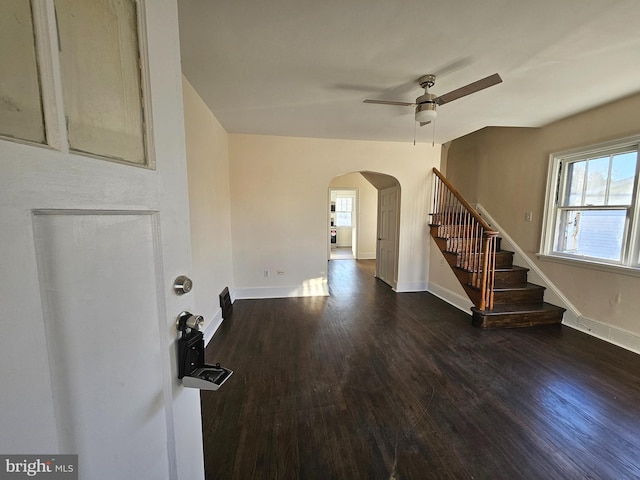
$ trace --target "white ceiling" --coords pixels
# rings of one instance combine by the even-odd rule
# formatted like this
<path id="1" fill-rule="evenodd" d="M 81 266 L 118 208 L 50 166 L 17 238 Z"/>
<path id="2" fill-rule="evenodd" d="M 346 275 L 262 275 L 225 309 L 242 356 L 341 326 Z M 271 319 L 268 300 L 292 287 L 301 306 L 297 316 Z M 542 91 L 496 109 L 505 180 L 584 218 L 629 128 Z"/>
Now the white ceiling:
<path id="1" fill-rule="evenodd" d="M 424 92 L 414 81 L 426 73 L 439 74 L 431 93 L 440 95 L 496 72 L 502 76 L 503 83 L 439 107 L 435 130 L 435 143 L 446 142 L 486 126 L 539 126 L 640 91 L 640 0 L 380 0 L 178 0 L 183 72 L 228 132 L 291 136 L 412 142 L 414 138 L 413 108 L 361 103 L 366 98 L 412 102 Z M 417 142 L 432 142 L 433 128 L 417 127 Z"/>

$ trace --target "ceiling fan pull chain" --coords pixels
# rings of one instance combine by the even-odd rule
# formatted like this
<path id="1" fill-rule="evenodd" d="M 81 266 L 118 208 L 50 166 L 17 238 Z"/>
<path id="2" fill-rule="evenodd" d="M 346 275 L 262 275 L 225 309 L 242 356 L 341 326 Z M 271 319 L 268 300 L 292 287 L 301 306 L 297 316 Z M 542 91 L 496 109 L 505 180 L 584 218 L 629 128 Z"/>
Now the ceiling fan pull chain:
<path id="1" fill-rule="evenodd" d="M 435 118 L 433 122 L 432 137 L 432 147 L 436 146 L 435 145 L 435 127 L 436 123 Z"/>

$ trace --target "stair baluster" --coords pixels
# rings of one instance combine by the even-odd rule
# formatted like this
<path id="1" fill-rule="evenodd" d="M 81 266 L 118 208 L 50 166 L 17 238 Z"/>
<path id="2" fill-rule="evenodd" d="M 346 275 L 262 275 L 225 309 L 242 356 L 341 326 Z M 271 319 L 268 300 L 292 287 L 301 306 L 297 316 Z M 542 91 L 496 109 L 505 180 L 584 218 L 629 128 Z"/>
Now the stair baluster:
<path id="1" fill-rule="evenodd" d="M 480 299 L 478 307 L 484 310 L 492 310 L 494 300 L 494 292 L 496 240 L 498 232 L 492 229 L 478 213 L 445 178 L 438 170 L 434 168 L 435 177 L 434 194 L 434 206 L 432 216 L 432 226 L 437 227 L 437 236 L 447 239 L 447 250 L 458 254 L 456 258 L 456 266 L 469 271 L 470 283 L 473 287 L 480 289 Z"/>

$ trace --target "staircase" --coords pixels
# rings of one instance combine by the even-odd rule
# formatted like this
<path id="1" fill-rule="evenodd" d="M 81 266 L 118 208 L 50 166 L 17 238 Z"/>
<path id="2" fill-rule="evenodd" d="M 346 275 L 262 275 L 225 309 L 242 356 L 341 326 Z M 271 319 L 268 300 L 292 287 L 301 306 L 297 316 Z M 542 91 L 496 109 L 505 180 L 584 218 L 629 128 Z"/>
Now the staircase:
<path id="1" fill-rule="evenodd" d="M 506 328 L 561 323 L 565 309 L 543 301 L 545 287 L 527 282 L 528 269 L 513 265 L 513 252 L 502 250 L 499 235 L 459 193 L 435 167 L 434 202 L 430 232 L 443 255 L 467 294 L 475 306 L 472 309 L 472 325 L 484 328 Z"/>

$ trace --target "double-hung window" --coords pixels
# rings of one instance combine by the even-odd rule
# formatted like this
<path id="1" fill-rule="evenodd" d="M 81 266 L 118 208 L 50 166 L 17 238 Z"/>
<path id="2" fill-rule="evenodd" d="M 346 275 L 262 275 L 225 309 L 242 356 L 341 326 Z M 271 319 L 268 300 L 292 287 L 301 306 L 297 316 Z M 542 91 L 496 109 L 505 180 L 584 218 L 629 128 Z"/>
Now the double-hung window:
<path id="1" fill-rule="evenodd" d="M 622 140 L 551 155 L 547 203 L 541 246 L 541 255 L 549 257 L 596 265 L 607 265 L 638 269 L 640 265 L 639 253 L 640 243 L 638 238 L 640 218 L 640 210 L 638 178 L 638 154 L 640 135 Z"/>
<path id="2" fill-rule="evenodd" d="M 353 207 L 353 197 L 347 196 L 338 196 L 336 199 L 336 226 L 341 227 L 352 227 L 353 225 L 352 215 Z"/>

